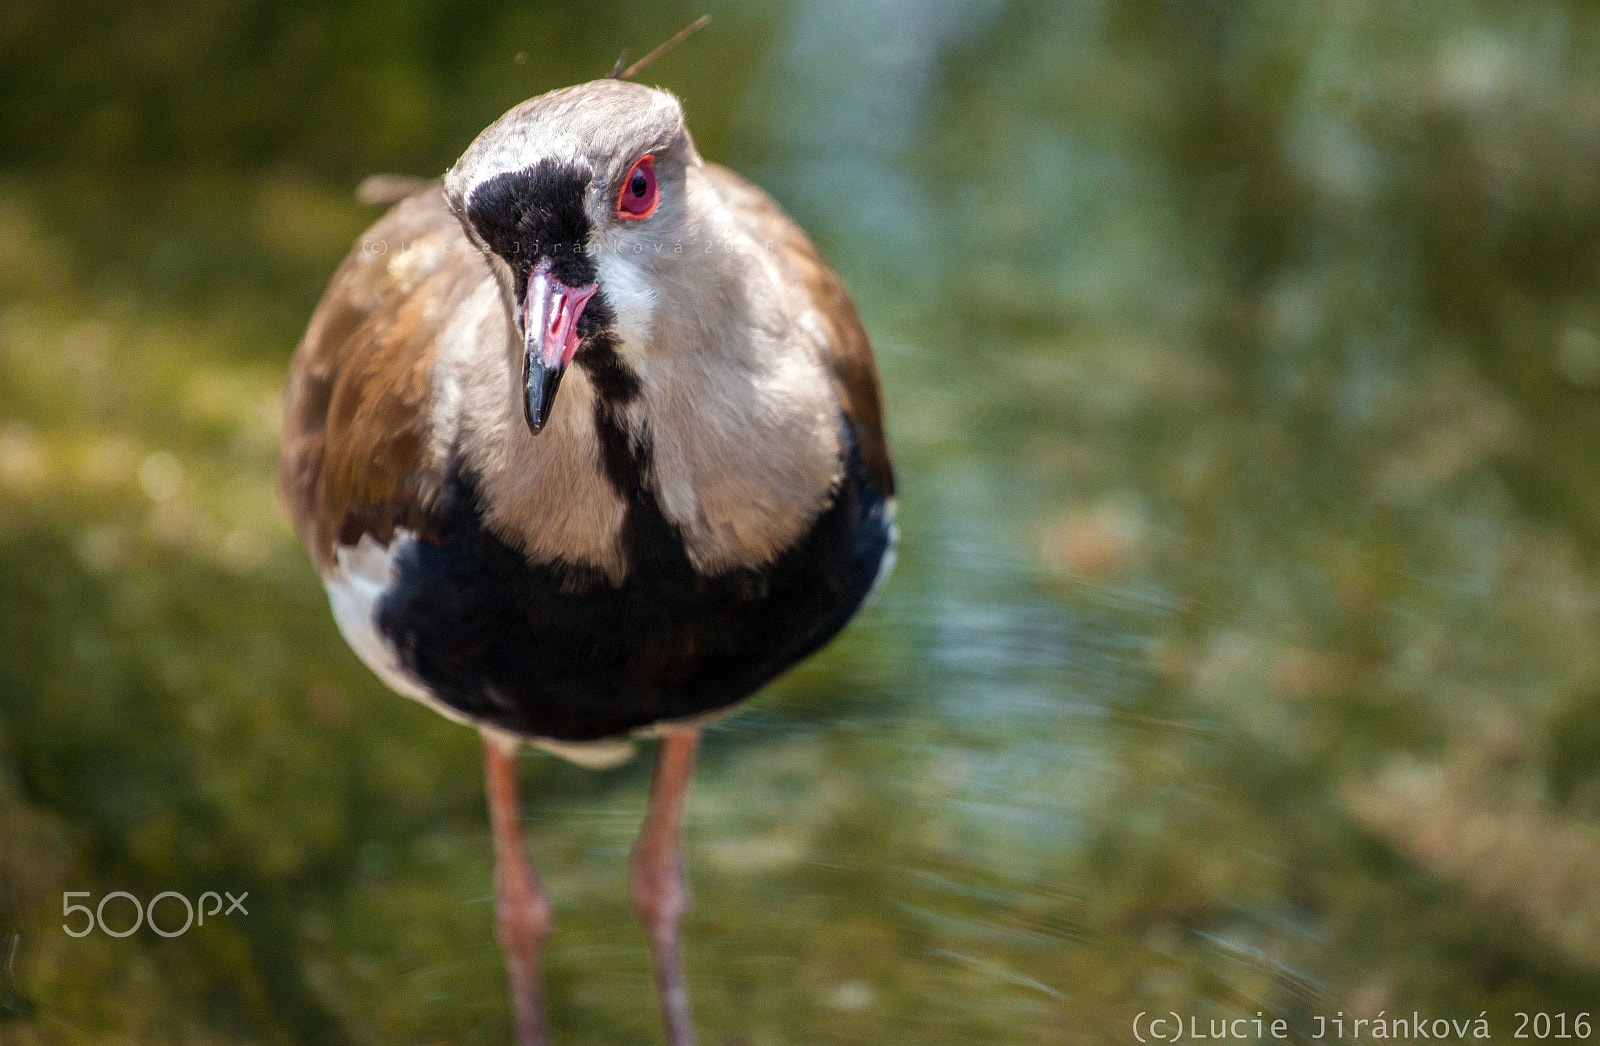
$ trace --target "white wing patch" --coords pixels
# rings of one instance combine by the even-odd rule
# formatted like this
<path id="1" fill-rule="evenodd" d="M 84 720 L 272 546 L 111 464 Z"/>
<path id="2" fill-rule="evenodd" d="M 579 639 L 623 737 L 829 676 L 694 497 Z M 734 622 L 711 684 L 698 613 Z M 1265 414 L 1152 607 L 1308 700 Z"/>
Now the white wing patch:
<path id="1" fill-rule="evenodd" d="M 896 563 L 900 532 L 896 519 L 897 499 L 892 497 L 887 500 L 885 508 L 889 530 L 887 545 L 876 575 L 867 595 L 863 600 L 863 605 L 874 600 L 887 581 Z"/>
<path id="2" fill-rule="evenodd" d="M 398 530 L 392 543 L 386 547 L 365 533 L 356 546 L 338 546 L 334 549 L 335 567 L 323 580 L 337 625 L 348 643 L 364 663 L 390 687 L 403 695 L 423 702 L 459 720 L 460 716 L 441 708 L 424 685 L 403 668 L 395 651 L 376 629 L 375 614 L 377 603 L 394 584 L 393 565 L 398 552 L 416 537 L 412 531 Z"/>

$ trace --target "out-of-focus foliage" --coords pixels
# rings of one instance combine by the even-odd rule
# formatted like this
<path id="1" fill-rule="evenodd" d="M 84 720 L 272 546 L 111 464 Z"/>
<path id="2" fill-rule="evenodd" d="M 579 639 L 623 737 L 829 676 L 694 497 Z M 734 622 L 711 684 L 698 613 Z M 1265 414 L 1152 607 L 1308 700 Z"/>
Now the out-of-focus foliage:
<path id="1" fill-rule="evenodd" d="M 1579 1013 L 1600 997 L 1600 10 L 1559 3 L 798 0 L 769 7 L 713 4 L 714 26 L 647 74 L 684 97 L 701 151 L 758 177 L 814 231 L 855 292 L 882 359 L 902 480 L 904 548 L 894 583 L 843 639 L 712 734 L 690 806 L 690 978 L 707 1042 L 1121 1043 L 1138 1010 L 1284 1018 L 1304 1038 L 1319 1014 L 1478 1016 L 1510 1038 L 1516 1009 Z M 0 24 L 0 1043 L 504 1042 L 508 1031 L 474 737 L 380 688 L 339 641 L 312 572 L 273 505 L 271 476 L 282 368 L 324 281 L 371 215 L 350 197 L 362 174 L 439 172 L 494 116 L 529 94 L 602 73 L 623 46 L 640 54 L 702 10 L 673 4 L 78 4 L 14 0 Z M 529 832 L 559 907 L 550 970 L 554 1030 L 564 1044 L 653 1040 L 647 956 L 623 896 L 623 860 L 643 802 L 644 765 L 597 776 L 533 756 L 526 761 Z M 62 891 L 198 894 L 249 891 L 249 913 L 174 938 L 64 934 Z"/>

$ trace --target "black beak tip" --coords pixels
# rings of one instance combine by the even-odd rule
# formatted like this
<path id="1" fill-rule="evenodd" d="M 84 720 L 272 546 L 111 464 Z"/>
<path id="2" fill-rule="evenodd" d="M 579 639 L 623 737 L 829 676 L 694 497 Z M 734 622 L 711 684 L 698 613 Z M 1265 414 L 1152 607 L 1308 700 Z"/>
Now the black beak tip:
<path id="1" fill-rule="evenodd" d="M 546 367 L 540 362 L 530 358 L 526 361 L 525 385 L 523 402 L 525 419 L 530 431 L 536 435 L 542 431 L 549 419 L 563 371 L 561 367 Z"/>

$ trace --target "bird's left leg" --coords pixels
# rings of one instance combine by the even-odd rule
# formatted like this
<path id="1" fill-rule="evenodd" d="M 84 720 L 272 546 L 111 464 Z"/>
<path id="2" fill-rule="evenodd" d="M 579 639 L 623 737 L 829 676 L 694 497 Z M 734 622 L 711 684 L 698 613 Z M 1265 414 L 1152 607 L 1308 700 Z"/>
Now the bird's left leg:
<path id="1" fill-rule="evenodd" d="M 679 924 L 690 902 L 682 868 L 681 831 L 685 797 L 694 765 L 699 737 L 698 728 L 667 733 L 660 743 L 644 823 L 630 855 L 630 890 L 635 911 L 648 934 L 668 1040 L 671 1046 L 693 1046 L 694 1040 L 687 990 L 682 971 Z"/>
<path id="2" fill-rule="evenodd" d="M 546 1046 L 541 975 L 543 944 L 551 923 L 550 906 L 544 887 L 527 853 L 522 836 L 514 754 L 500 737 L 485 732 L 483 739 L 486 787 L 493 840 L 496 854 L 496 930 L 506 961 L 513 1011 L 516 1046 Z"/>

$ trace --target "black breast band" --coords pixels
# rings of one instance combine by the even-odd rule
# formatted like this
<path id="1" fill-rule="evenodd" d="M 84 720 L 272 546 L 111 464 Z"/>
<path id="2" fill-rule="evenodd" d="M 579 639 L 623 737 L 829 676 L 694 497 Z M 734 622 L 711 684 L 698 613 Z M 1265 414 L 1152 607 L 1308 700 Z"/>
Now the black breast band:
<path id="1" fill-rule="evenodd" d="M 808 532 L 767 566 L 706 576 L 693 569 L 679 534 L 641 478 L 648 450 L 629 441 L 618 424 L 601 431 L 608 475 L 629 504 L 622 535 L 629 568 L 620 587 L 593 570 L 556 564 L 534 565 L 484 527 L 475 482 L 465 470 L 456 469 L 436 521 L 437 543 L 411 541 L 396 558 L 394 587 L 378 603 L 375 621 L 404 664 L 442 702 L 470 718 L 523 735 L 565 741 L 599 740 L 653 724 L 716 711 L 741 701 L 835 636 L 866 598 L 888 549 L 891 527 L 884 496 L 872 486 L 853 438 L 847 440 L 843 480 Z M 607 405 L 598 404 L 597 421 L 606 422 Z"/>

